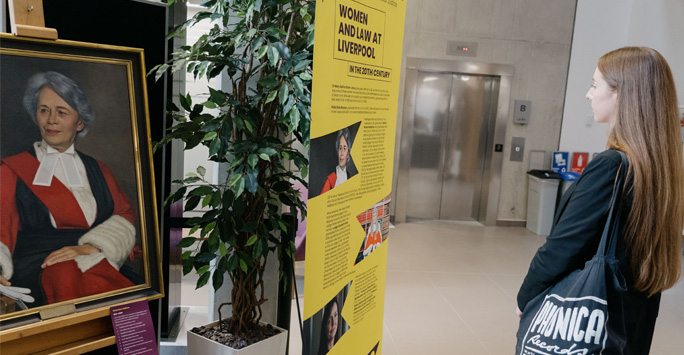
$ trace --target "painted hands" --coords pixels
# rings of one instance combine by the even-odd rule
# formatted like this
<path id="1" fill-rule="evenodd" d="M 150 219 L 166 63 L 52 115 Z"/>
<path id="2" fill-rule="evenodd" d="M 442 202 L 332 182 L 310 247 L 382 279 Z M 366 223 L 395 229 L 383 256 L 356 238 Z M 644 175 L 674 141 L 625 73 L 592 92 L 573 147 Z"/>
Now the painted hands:
<path id="1" fill-rule="evenodd" d="M 75 258 L 80 255 L 87 255 L 95 253 L 100 251 L 99 249 L 89 244 L 86 244 L 78 246 L 70 246 L 64 247 L 55 251 L 48 255 L 41 266 L 43 269 L 54 264 L 74 259 Z"/>

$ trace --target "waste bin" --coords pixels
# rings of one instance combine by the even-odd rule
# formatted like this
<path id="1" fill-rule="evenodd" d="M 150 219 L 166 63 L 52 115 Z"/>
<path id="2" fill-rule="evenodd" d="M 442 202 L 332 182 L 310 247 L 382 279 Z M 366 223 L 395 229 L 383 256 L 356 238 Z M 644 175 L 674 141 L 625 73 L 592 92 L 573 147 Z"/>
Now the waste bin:
<path id="1" fill-rule="evenodd" d="M 560 172 L 557 174 L 559 174 L 562 179 L 562 180 L 559 193 L 559 199 L 561 195 L 565 193 L 565 192 L 580 175 L 580 173 L 572 172 Z"/>
<path id="2" fill-rule="evenodd" d="M 562 179 L 558 173 L 552 171 L 540 170 L 530 170 L 528 173 L 528 195 L 526 228 L 531 231 L 539 235 L 549 235 L 553 220 L 559 188 L 559 184 Z"/>

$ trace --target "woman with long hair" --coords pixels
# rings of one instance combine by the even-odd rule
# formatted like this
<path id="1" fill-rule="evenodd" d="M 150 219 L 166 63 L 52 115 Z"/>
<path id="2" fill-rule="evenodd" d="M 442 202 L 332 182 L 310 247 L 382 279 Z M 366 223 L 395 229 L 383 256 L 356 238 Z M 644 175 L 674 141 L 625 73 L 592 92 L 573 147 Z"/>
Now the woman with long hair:
<path id="1" fill-rule="evenodd" d="M 661 292 L 675 285 L 681 275 L 682 233 L 684 226 L 684 168 L 677 97 L 672 73 L 665 59 L 655 50 L 642 47 L 626 47 L 609 52 L 600 58 L 593 77 L 593 83 L 586 96 L 591 103 L 595 121 L 610 124 L 610 133 L 606 150 L 590 162 L 582 175 L 563 196 L 551 231 L 546 242 L 535 254 L 517 297 L 518 316 L 532 299 L 573 271 L 580 269 L 596 252 L 606 219 L 616 175 L 621 167 L 620 151 L 625 153 L 629 162 L 620 210 L 620 229 L 617 250 L 620 271 L 625 278 L 627 291 L 609 294 L 608 305 L 612 323 L 617 321 L 624 325 L 626 343 L 622 345 L 623 354 L 648 354 L 659 308 Z"/>
<path id="2" fill-rule="evenodd" d="M 330 351 L 336 342 L 337 338 L 339 315 L 339 308 L 337 298 L 336 296 L 325 306 L 322 321 L 320 335 L 318 355 L 325 355 Z"/>

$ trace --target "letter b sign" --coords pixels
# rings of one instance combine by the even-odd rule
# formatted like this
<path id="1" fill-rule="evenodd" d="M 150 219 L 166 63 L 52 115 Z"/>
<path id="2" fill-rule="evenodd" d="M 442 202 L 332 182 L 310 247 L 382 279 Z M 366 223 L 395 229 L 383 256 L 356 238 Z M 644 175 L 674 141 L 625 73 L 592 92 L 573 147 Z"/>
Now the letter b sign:
<path id="1" fill-rule="evenodd" d="M 513 123 L 518 124 L 524 125 L 529 123 L 531 106 L 531 101 L 521 100 L 515 100 L 515 106 L 516 108 L 514 114 Z"/>

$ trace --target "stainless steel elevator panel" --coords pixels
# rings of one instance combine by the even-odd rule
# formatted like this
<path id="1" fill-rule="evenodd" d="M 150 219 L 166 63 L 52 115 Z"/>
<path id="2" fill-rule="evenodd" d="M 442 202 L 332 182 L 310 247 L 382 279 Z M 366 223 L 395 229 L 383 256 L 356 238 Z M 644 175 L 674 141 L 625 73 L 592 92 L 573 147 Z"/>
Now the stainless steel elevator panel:
<path id="1" fill-rule="evenodd" d="M 447 128 L 449 116 L 449 106 L 452 83 L 452 73 L 444 73 L 418 72 L 416 83 L 417 88 L 415 100 L 415 108 L 412 135 L 411 159 L 410 163 L 408 193 L 410 202 L 407 206 L 407 216 L 412 218 L 439 219 L 444 162 L 444 153 L 447 143 Z"/>
<path id="2" fill-rule="evenodd" d="M 480 220 L 480 214 L 485 212 L 481 207 L 486 204 L 486 194 L 483 195 L 483 178 L 485 171 L 486 150 L 491 144 L 498 97 L 498 77 L 453 73 L 438 73 L 426 71 L 418 71 L 417 76 L 414 121 L 412 136 L 412 148 L 408 195 L 407 218 L 455 220 Z"/>
<path id="3" fill-rule="evenodd" d="M 408 57 L 406 61 L 404 101 L 398 138 L 397 168 L 392 197 L 396 202 L 393 216 L 395 223 L 401 223 L 413 218 L 430 219 L 475 220 L 486 225 L 495 225 L 497 220 L 503 153 L 494 147 L 504 145 L 507 126 L 511 86 L 514 68 L 508 65 L 462 61 L 415 58 Z"/>
<path id="4" fill-rule="evenodd" d="M 485 164 L 485 151 L 491 145 L 490 128 L 495 118 L 497 92 L 493 91 L 498 87 L 498 77 L 473 75 L 455 74 L 452 81 L 447 146 L 445 152 L 445 168 L 443 172 L 443 181 L 440 219 L 455 220 L 480 220 L 480 208 L 482 203 L 482 186 Z"/>

